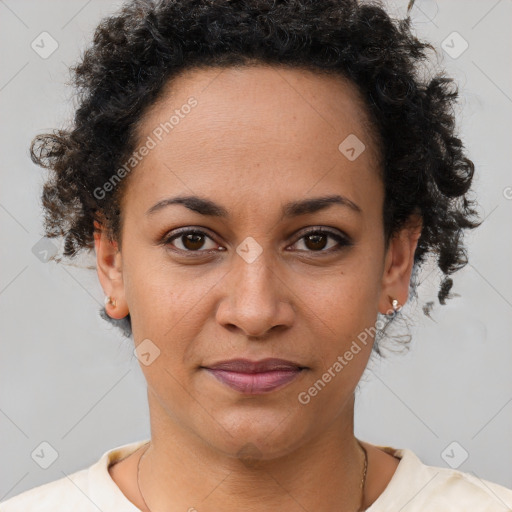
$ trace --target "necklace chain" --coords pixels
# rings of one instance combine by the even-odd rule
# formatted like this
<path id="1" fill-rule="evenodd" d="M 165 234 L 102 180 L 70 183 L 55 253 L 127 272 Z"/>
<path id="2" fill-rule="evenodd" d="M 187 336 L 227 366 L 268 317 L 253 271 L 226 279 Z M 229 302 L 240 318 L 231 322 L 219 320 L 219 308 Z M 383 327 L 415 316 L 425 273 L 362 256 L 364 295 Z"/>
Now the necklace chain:
<path id="1" fill-rule="evenodd" d="M 367 471 L 368 461 L 367 451 L 361 443 L 356 439 L 360 447 L 363 451 L 364 455 L 364 463 L 363 474 L 360 486 L 361 488 L 361 498 L 359 507 L 357 512 L 362 512 L 363 508 L 365 493 L 365 487 Z M 146 508 L 149 512 L 151 512 L 151 510 L 147 504 L 141 490 L 140 485 L 139 479 L 140 467 L 140 463 L 142 459 L 149 447 L 150 441 L 146 443 L 147 446 L 138 461 L 137 466 L 137 485 L 139 493 Z"/>

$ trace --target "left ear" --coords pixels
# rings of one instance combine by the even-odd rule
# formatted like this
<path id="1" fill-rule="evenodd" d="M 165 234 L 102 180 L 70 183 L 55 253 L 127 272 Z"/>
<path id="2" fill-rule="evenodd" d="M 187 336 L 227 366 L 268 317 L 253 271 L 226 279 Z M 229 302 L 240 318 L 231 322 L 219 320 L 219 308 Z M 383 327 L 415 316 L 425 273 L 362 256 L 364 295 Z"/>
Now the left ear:
<path id="1" fill-rule="evenodd" d="M 417 214 L 413 214 L 409 218 L 405 226 L 396 234 L 391 238 L 386 255 L 379 302 L 379 312 L 384 314 L 393 312 L 391 300 L 397 298 L 399 307 L 404 305 L 408 298 L 409 290 L 409 286 L 414 260 L 414 256 L 418 241 L 421 234 L 422 226 L 422 217 Z"/>

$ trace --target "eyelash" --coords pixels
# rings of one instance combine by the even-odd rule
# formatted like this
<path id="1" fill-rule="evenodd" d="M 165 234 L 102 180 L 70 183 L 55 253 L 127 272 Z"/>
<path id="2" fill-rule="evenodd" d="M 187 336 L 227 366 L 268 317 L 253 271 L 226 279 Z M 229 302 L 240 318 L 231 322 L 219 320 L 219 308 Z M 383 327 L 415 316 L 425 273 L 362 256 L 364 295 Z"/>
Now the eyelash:
<path id="1" fill-rule="evenodd" d="M 303 233 L 301 237 L 296 240 L 292 246 L 307 236 L 320 234 L 323 235 L 327 235 L 338 243 L 338 246 L 327 250 L 317 250 L 319 251 L 308 250 L 304 251 L 300 250 L 299 252 L 303 252 L 323 254 L 332 254 L 352 245 L 352 242 L 345 236 L 324 228 L 317 228 Z M 177 239 L 186 235 L 191 234 L 202 235 L 213 240 L 206 232 L 199 229 L 194 229 L 186 228 L 163 238 L 161 244 L 165 246 L 171 246 L 170 250 L 176 252 L 186 255 L 188 257 L 195 257 L 213 252 L 218 252 L 218 250 L 198 250 L 196 251 L 180 249 L 172 246 L 172 242 Z"/>

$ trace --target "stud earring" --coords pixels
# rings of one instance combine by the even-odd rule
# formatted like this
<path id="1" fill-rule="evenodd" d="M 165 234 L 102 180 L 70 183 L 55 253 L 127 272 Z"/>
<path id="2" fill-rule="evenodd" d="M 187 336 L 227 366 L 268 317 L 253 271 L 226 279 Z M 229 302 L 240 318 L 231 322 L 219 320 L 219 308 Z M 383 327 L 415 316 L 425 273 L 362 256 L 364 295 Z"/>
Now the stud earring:
<path id="1" fill-rule="evenodd" d="M 399 303 L 397 299 L 395 299 L 390 296 L 388 296 L 388 298 L 391 304 L 393 309 L 393 313 L 390 315 L 393 315 L 397 313 L 402 307 Z"/>
<path id="2" fill-rule="evenodd" d="M 109 304 L 111 304 L 114 309 L 116 307 L 116 303 L 115 299 L 114 299 L 110 296 L 106 296 L 104 302 L 106 307 Z"/>

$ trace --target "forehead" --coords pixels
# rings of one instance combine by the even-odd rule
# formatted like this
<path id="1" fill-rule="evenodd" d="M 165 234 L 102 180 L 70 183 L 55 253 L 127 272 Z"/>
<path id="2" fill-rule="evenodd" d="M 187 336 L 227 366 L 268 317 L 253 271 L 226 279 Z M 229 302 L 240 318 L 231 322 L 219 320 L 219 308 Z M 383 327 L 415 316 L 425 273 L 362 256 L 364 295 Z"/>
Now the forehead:
<path id="1" fill-rule="evenodd" d="M 279 66 L 253 65 L 247 66 L 216 68 L 195 68 L 187 70 L 167 81 L 156 103 L 151 106 L 140 121 L 137 129 L 139 138 L 151 132 L 156 126 L 169 120 L 169 114 L 182 109 L 193 97 L 199 105 L 172 125 L 172 132 L 177 143 L 180 136 L 192 130 L 203 130 L 203 135 L 209 135 L 213 138 L 226 133 L 241 140 L 247 134 L 253 141 L 259 131 L 263 139 L 273 137 L 274 140 L 286 142 L 292 135 L 330 132 L 335 137 L 345 137 L 352 128 L 362 140 L 369 143 L 372 129 L 364 99 L 355 85 L 348 79 L 340 75 L 326 74 L 302 69 Z"/>
<path id="2" fill-rule="evenodd" d="M 321 179 L 327 187 L 329 181 L 341 177 L 345 188 L 366 181 L 368 170 L 373 167 L 377 157 L 363 100 L 357 88 L 348 80 L 338 75 L 326 75 L 300 69 L 271 66 L 246 66 L 222 68 L 200 68 L 186 71 L 166 84 L 158 100 L 146 113 L 137 127 L 138 139 L 143 144 L 151 138 L 155 141 L 154 146 L 137 166 L 130 179 L 139 196 L 148 192 L 152 198 L 175 190 L 187 184 L 192 191 L 204 193 L 221 185 L 240 189 L 249 188 L 271 191 L 276 181 L 297 187 L 297 193 L 306 193 L 305 189 Z M 345 140 L 361 142 L 365 149 L 356 160 L 349 160 L 339 147 Z"/>

